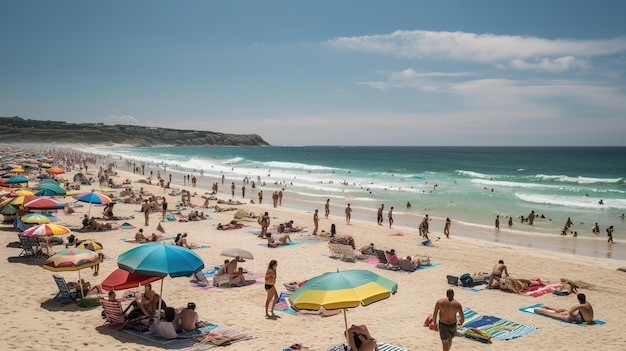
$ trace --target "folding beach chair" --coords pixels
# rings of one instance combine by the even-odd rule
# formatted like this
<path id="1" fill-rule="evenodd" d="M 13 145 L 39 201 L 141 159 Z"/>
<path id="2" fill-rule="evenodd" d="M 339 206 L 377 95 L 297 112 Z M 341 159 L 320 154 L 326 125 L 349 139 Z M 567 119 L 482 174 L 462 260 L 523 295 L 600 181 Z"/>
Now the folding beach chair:
<path id="1" fill-rule="evenodd" d="M 33 257 L 35 253 L 33 249 L 32 245 L 28 237 L 24 236 L 22 236 L 18 234 L 19 241 L 22 249 L 22 251 L 19 255 L 19 257 Z"/>
<path id="2" fill-rule="evenodd" d="M 62 305 L 64 305 L 71 302 L 75 302 L 79 296 L 79 292 L 77 290 L 69 288 L 64 278 L 56 275 L 52 275 L 59 289 L 59 293 L 53 298 L 61 300 Z"/>
<path id="3" fill-rule="evenodd" d="M 342 254 L 342 260 L 347 261 L 356 262 L 356 256 L 355 251 L 352 246 L 348 245 L 338 244 L 340 250 Z"/>
<path id="4" fill-rule="evenodd" d="M 343 257 L 343 253 L 341 249 L 340 244 L 334 243 L 330 243 L 329 241 L 329 248 L 330 254 L 329 252 L 329 257 L 334 258 L 338 258 L 342 259 Z"/>

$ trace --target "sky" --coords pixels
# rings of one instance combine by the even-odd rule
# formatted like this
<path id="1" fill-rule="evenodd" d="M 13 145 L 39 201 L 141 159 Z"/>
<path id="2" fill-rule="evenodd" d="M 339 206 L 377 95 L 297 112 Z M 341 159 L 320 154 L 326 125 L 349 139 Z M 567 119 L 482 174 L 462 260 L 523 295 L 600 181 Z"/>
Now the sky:
<path id="1" fill-rule="evenodd" d="M 257 134 L 273 145 L 505 146 L 626 146 L 626 0 L 580 1 L 425 0 L 415 1 L 327 0 L 305 1 L 204 1 L 118 0 L 96 1 L 0 0 L 0 116 L 83 123 L 127 124 L 239 134 Z"/>

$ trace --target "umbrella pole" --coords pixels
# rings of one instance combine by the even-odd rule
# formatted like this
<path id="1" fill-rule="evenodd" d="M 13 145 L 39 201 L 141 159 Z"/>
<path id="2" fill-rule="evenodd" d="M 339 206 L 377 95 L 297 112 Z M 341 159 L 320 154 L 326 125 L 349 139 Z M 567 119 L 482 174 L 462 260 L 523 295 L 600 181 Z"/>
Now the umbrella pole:
<path id="1" fill-rule="evenodd" d="M 344 333 L 346 337 L 346 339 L 348 338 L 348 334 L 347 333 L 348 329 L 347 322 L 346 309 L 343 309 L 344 318 L 345 328 L 345 333 Z"/>
<path id="2" fill-rule="evenodd" d="M 162 300 L 163 282 L 164 278 L 161 279 L 161 284 L 159 296 L 159 300 L 157 309 L 158 317 L 156 321 L 157 325 L 158 324 L 160 320 L 161 306 Z"/>
<path id="3" fill-rule="evenodd" d="M 80 270 L 78 270 L 78 274 L 79 278 L 78 282 L 80 287 L 81 294 L 81 298 L 84 299 L 83 285 L 81 281 L 81 277 Z"/>

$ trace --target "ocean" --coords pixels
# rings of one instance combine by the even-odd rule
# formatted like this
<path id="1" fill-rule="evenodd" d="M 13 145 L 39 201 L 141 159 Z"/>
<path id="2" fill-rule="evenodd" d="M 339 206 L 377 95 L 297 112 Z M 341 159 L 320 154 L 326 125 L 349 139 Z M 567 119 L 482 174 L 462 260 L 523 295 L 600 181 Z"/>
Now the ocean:
<path id="1" fill-rule="evenodd" d="M 163 147 L 141 148 L 119 147 L 95 147 L 85 151 L 126 159 L 137 165 L 144 163 L 154 172 L 173 172 L 173 186 L 183 185 L 183 175 L 195 175 L 200 185 L 208 188 L 224 174 L 226 181 L 220 191 L 234 182 L 237 187 L 236 198 L 240 199 L 240 187 L 245 176 L 258 184 L 254 190 L 248 185 L 247 200 L 259 190 L 263 190 L 265 201 L 271 200 L 271 192 L 284 189 L 284 206 L 311 211 L 318 207 L 322 213 L 326 199 L 330 199 L 332 214 L 342 216 L 347 202 L 354 208 L 354 218 L 375 220 L 375 213 L 380 204 L 385 204 L 385 220 L 387 209 L 393 206 L 397 225 L 416 228 L 424 214 L 437 218 L 449 218 L 454 222 L 482 230 L 493 229 L 496 215 L 500 215 L 502 232 L 527 238 L 522 242 L 558 237 L 569 216 L 574 224 L 570 229 L 577 232 L 577 239 L 568 232 L 569 240 L 586 239 L 606 242 L 606 228 L 611 225 L 615 227 L 614 240 L 624 239 L 625 220 L 621 217 L 626 211 L 626 147 L 412 147 L 270 146 L 266 147 Z M 526 217 L 532 210 L 538 217 L 533 226 L 521 222 L 520 216 Z M 592 234 L 591 228 L 596 221 L 602 230 L 598 236 Z M 599 257 L 612 257 L 600 249 Z M 514 220 L 510 229 L 507 224 L 509 216 Z M 117 166 L 125 166 L 121 159 Z"/>

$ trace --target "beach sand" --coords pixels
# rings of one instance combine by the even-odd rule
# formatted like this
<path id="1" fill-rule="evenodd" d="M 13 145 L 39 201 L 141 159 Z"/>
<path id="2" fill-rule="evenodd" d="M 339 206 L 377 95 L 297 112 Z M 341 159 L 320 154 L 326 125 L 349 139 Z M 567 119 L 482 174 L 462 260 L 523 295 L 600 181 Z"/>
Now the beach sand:
<path id="1" fill-rule="evenodd" d="M 264 273 L 270 260 L 278 260 L 278 292 L 287 291 L 282 283 L 305 280 L 329 271 L 356 269 L 371 270 L 398 283 L 398 292 L 388 299 L 346 311 L 348 324 L 366 324 L 374 336 L 380 341 L 411 350 L 440 350 L 442 345 L 438 334 L 422 325 L 438 298 L 444 297 L 449 286 L 445 276 L 489 270 L 500 259 L 504 260 L 512 276 L 555 282 L 562 278 L 585 282 L 587 287 L 581 289 L 595 309 L 595 318 L 606 321 L 605 325 L 577 326 L 519 311 L 523 307 L 539 303 L 566 308 L 576 304 L 575 295 L 562 297 L 551 294 L 533 297 L 490 290 L 475 292 L 455 286 L 456 299 L 463 305 L 483 315 L 491 315 L 540 329 L 512 340 L 494 340 L 490 346 L 462 337 L 454 338 L 452 350 L 481 350 L 487 347 L 496 350 L 602 349 L 617 350 L 626 349 L 626 336 L 619 321 L 626 311 L 625 273 L 616 269 L 626 265 L 623 260 L 590 258 L 458 237 L 453 233 L 464 231 L 463 226 L 454 225 L 450 239 L 445 239 L 436 226 L 432 226 L 433 245 L 423 246 L 416 228 L 378 226 L 375 222 L 353 219 L 351 225 L 346 225 L 342 209 L 334 208 L 327 220 L 320 214 L 320 228 L 329 231 L 332 223 L 336 225 L 338 235 L 350 235 L 355 239 L 357 248 L 371 242 L 381 249 L 394 249 L 401 255 L 428 255 L 440 265 L 410 273 L 385 270 L 364 262 L 345 262 L 328 257 L 328 242 L 311 240 L 312 212 L 272 206 L 269 191 L 264 204 L 247 204 L 236 207 L 259 214 L 268 210 L 273 224 L 292 220 L 298 225 L 307 227 L 308 233 L 291 235 L 298 244 L 272 249 L 261 244 L 267 242 L 248 232 L 261 228 L 254 220 L 245 228 L 227 231 L 216 231 L 216 224 L 232 220 L 234 212 L 208 212 L 210 219 L 194 222 L 161 222 L 161 213 L 151 213 L 149 226 L 145 226 L 139 204 L 115 204 L 115 216 L 135 216 L 116 223 L 129 222 L 136 228 L 75 234 L 80 239 L 94 239 L 103 244 L 106 258 L 101 265 L 99 276 L 92 276 L 90 269 L 82 270 L 82 277 L 94 284 L 100 283 L 117 265 L 117 256 L 137 245 L 121 239 L 131 239 L 140 227 L 149 235 L 161 223 L 168 238 L 187 231 L 189 241 L 208 246 L 194 251 L 203 258 L 207 270 L 223 262 L 222 249 L 237 246 L 252 252 L 256 258 L 240 264 L 252 272 Z M 11 243 L 17 242 L 17 232 L 3 223 L 0 255 L 8 258 L 0 263 L 0 308 L 2 312 L 0 344 L 4 349 L 21 350 L 159 350 L 163 347 L 109 327 L 102 327 L 101 307 L 83 308 L 70 304 L 63 306 L 52 298 L 58 291 L 50 271 L 44 270 L 36 260 L 14 258 L 22 251 Z M 168 278 L 163 282 L 163 297 L 169 306 L 181 307 L 192 301 L 196 303 L 199 316 L 204 320 L 258 336 L 254 339 L 238 342 L 225 347 L 229 350 L 282 350 L 296 343 L 321 351 L 343 342 L 344 319 L 342 314 L 326 317 L 295 315 L 277 312 L 278 319 L 265 319 L 264 307 L 266 294 L 262 284 L 226 289 L 203 289 L 192 286 L 188 277 Z M 136 182 L 143 177 L 119 170 L 114 178 L 116 185 L 129 178 L 136 192 L 141 187 L 158 196 L 164 195 L 163 188 Z M 69 216 L 58 211 L 59 223 L 78 229 L 89 206 L 85 205 Z M 182 187 L 199 194 L 192 198 L 192 203 L 202 205 L 206 189 Z M 77 280 L 77 272 L 59 272 L 68 281 Z M 222 186 L 219 197 L 227 200 L 230 196 L 228 186 Z M 170 210 L 181 198 L 167 195 Z M 103 208 L 93 204 L 91 213 L 100 217 Z M 94 177 L 96 166 L 91 164 L 89 174 Z M 53 251 L 60 251 L 65 246 L 53 246 Z M 152 287 L 158 291 L 161 283 L 155 282 Z M 60 177 L 71 180 L 72 172 Z M 61 201 L 76 203 L 69 197 Z M 98 189 L 98 184 L 86 188 Z"/>

